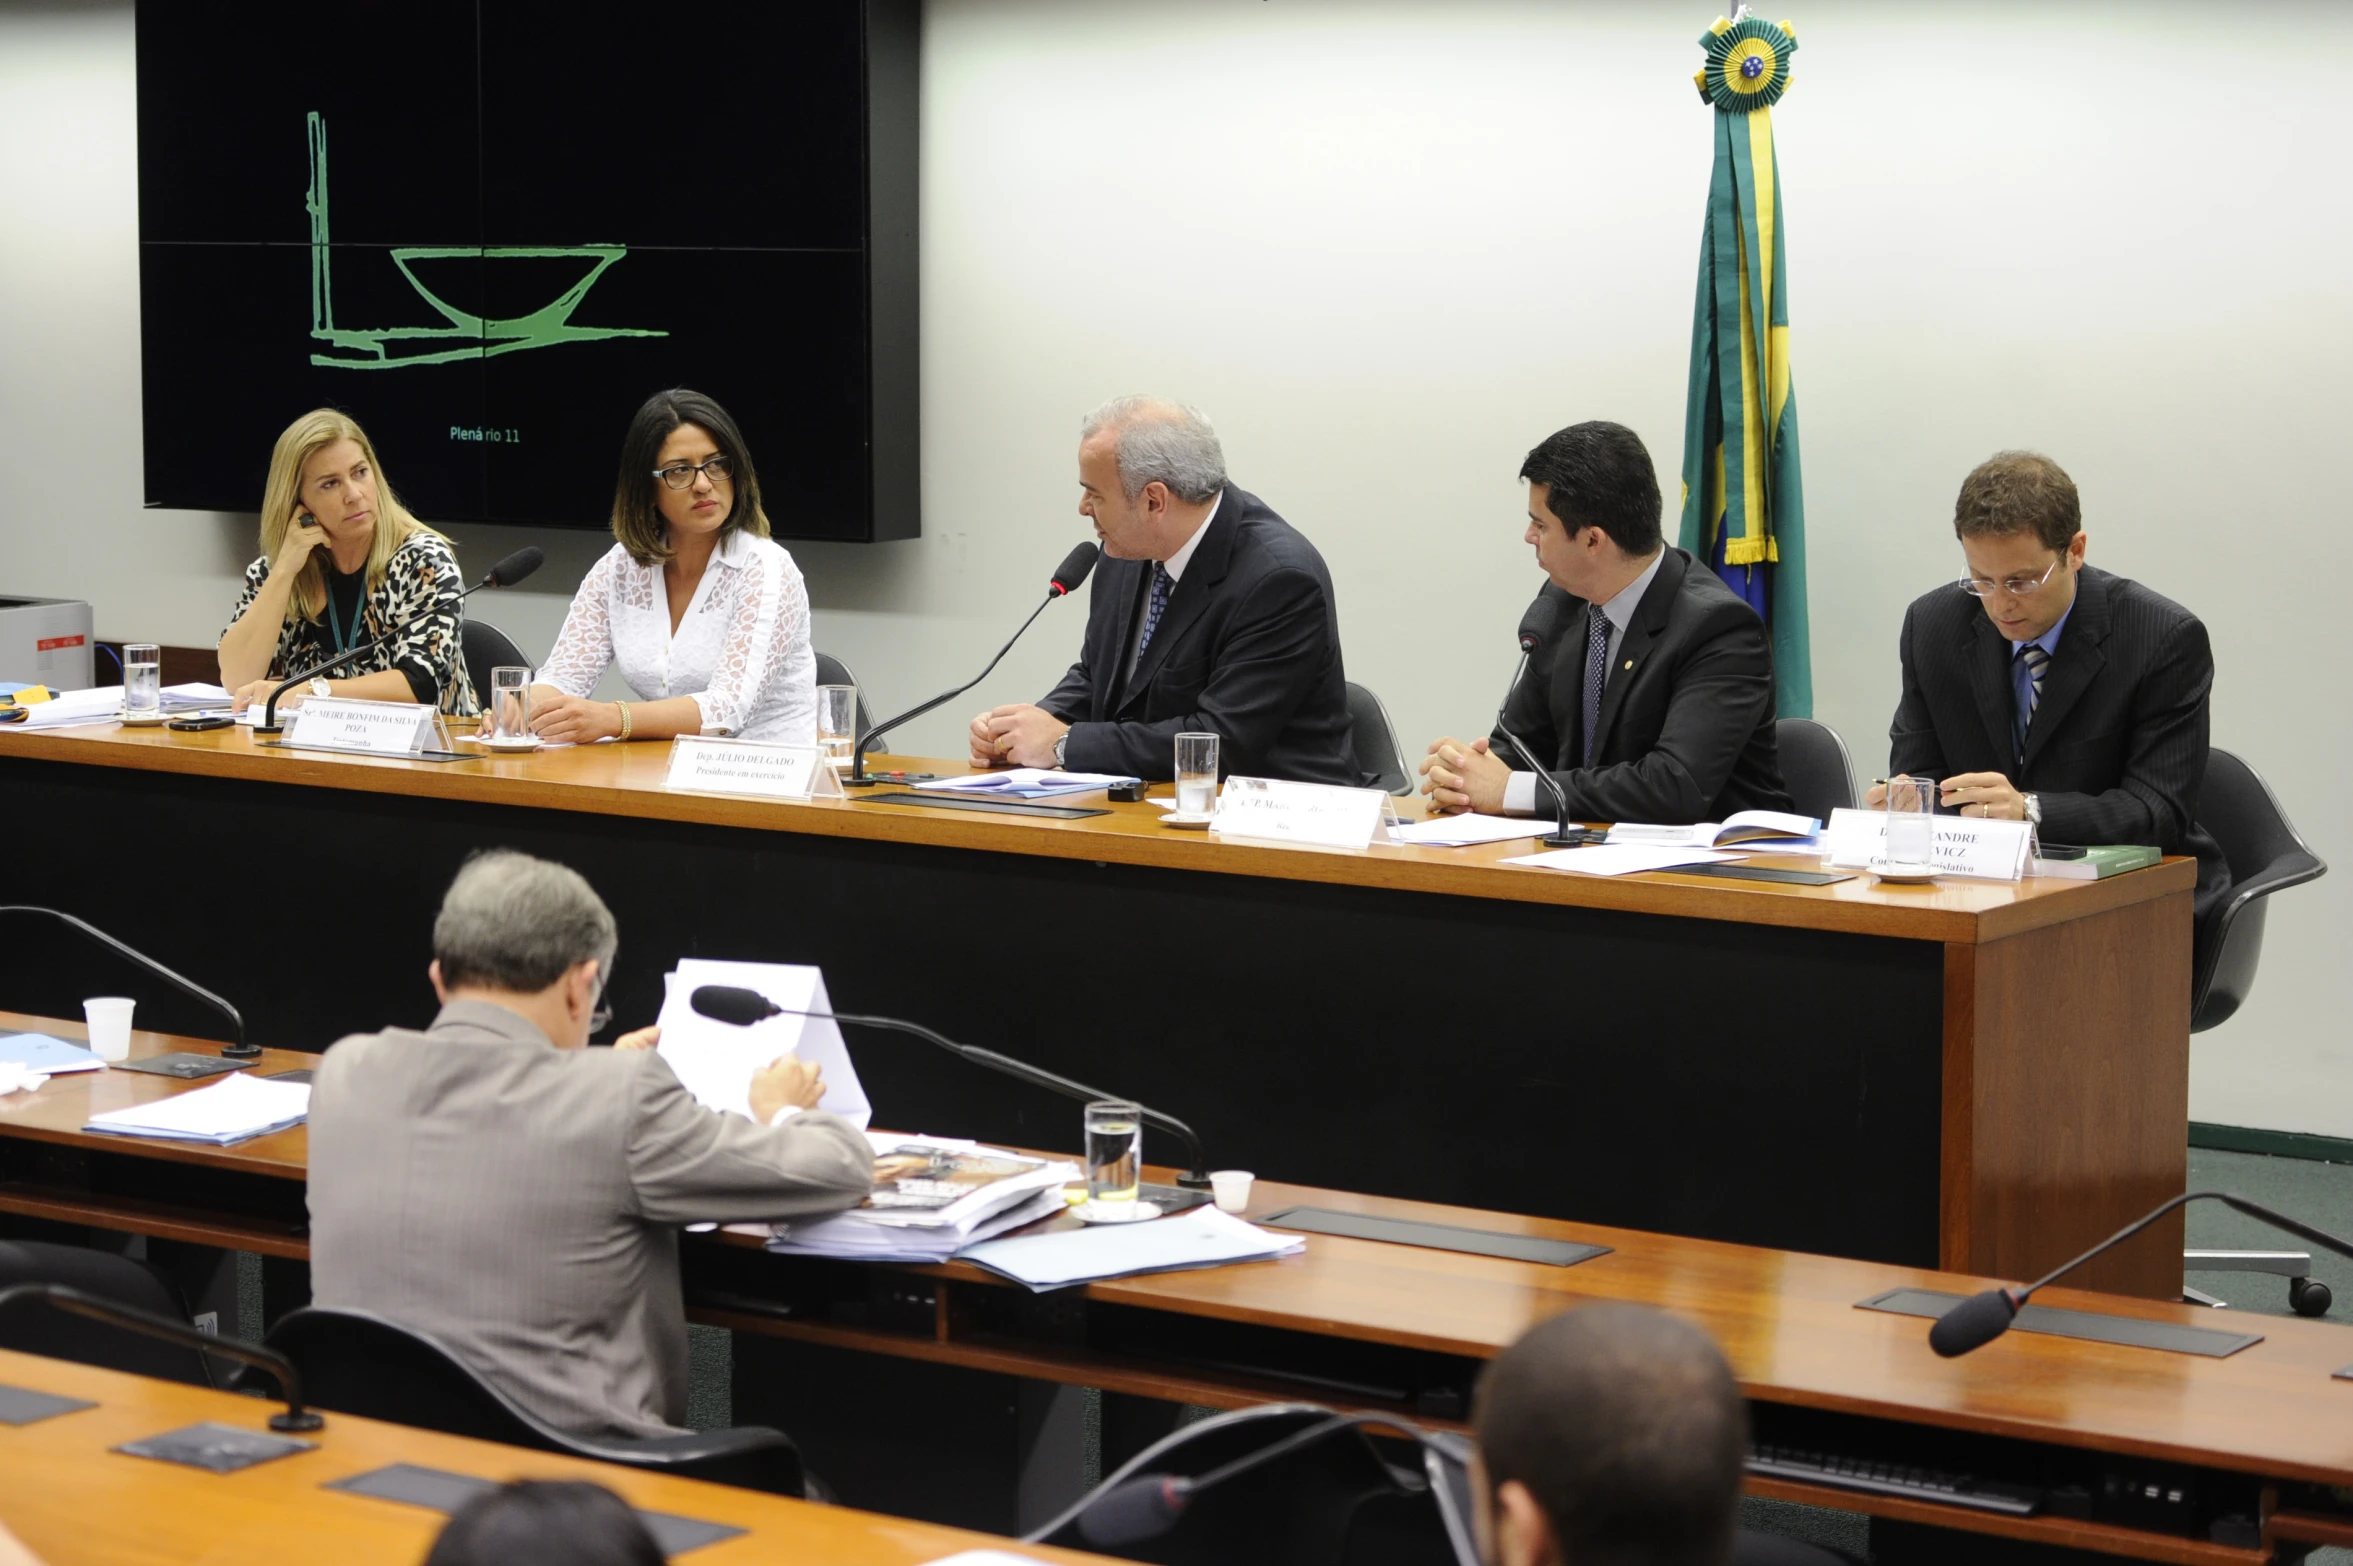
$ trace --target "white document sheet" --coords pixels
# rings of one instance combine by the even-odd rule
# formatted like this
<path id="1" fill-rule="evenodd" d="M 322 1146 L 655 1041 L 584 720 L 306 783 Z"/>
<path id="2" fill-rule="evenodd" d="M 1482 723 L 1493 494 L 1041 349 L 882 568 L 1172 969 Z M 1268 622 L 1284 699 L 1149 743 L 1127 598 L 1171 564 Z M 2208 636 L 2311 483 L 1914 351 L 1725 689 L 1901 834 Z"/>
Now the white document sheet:
<path id="1" fill-rule="evenodd" d="M 85 1130 L 164 1139 L 226 1145 L 297 1124 L 306 1117 L 310 1085 L 267 1080 L 239 1071 L 211 1085 L 152 1102 L 96 1114 L 85 1124 Z"/>
<path id="2" fill-rule="evenodd" d="M 1393 841 L 1424 846 L 1457 847 L 1545 836 L 1551 831 L 1551 823 L 1471 813 L 1435 817 L 1391 828 Z"/>
<path id="3" fill-rule="evenodd" d="M 789 1014 L 802 1011 L 831 1012 L 821 969 L 811 966 L 687 959 L 665 978 L 667 996 L 657 1021 L 663 1032 L 659 1050 L 687 1088 L 705 1106 L 750 1118 L 749 1083 L 754 1072 L 787 1053 L 822 1068 L 827 1091 L 817 1107 L 838 1114 L 863 1130 L 872 1112 L 838 1025 L 831 1018 Z M 692 991 L 705 984 L 753 989 L 789 1013 L 744 1028 L 701 1016 L 691 1008 Z"/>
<path id="4" fill-rule="evenodd" d="M 1675 848 L 1606 844 L 1553 851 L 1507 859 L 1502 863 L 1576 872 L 1589 875 L 1616 876 L 1747 857 L 1747 853 L 1695 848 Z"/>
<path id="5" fill-rule="evenodd" d="M 1148 1273 L 1199 1269 L 1296 1253 L 1306 1246 L 1302 1236 L 1260 1229 L 1213 1207 L 1202 1207 L 1177 1216 L 1140 1222 L 1096 1225 L 1035 1236 L 987 1241 L 967 1248 L 958 1256 L 1038 1291 Z"/>

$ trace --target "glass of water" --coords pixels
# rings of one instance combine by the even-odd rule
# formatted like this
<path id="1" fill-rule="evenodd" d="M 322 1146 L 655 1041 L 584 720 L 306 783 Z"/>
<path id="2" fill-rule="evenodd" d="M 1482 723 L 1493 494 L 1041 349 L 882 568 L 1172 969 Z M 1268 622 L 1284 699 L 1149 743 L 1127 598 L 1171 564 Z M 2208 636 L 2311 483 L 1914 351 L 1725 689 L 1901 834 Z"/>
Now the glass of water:
<path id="1" fill-rule="evenodd" d="M 524 667 L 502 666 L 492 669 L 492 687 L 479 731 L 479 738 L 512 741 L 530 738 L 530 688 L 532 671 Z"/>
<path id="2" fill-rule="evenodd" d="M 1089 1102 L 1085 1107 L 1086 1173 L 1090 1204 L 1097 1215 L 1116 1216 L 1120 1204 L 1136 1204 L 1140 1182 L 1142 1123 L 1140 1105 L 1115 1099 Z"/>
<path id="3" fill-rule="evenodd" d="M 1932 777 L 1894 776 L 1886 781 L 1884 861 L 1892 865 L 1929 865 L 1933 863 L 1934 812 L 1938 785 Z"/>
<path id="4" fill-rule="evenodd" d="M 850 768 L 856 735 L 857 688 L 853 685 L 821 685 L 816 687 L 818 741 L 827 765 L 839 770 Z"/>
<path id="5" fill-rule="evenodd" d="M 1174 774 L 1177 811 L 1188 816 L 1206 816 L 1214 810 L 1219 766 L 1219 735 L 1208 733 L 1180 733 L 1174 737 Z"/>
<path id="6" fill-rule="evenodd" d="M 126 720 L 157 720 L 161 715 L 160 646 L 153 644 L 127 644 L 122 651 L 123 673 L 123 715 Z"/>

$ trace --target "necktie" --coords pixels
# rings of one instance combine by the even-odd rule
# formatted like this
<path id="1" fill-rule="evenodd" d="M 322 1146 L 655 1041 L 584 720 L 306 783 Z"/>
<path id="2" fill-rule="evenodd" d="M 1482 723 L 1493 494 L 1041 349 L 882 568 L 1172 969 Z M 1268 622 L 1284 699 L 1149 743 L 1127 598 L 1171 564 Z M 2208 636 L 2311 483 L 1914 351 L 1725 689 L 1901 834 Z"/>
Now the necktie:
<path id="1" fill-rule="evenodd" d="M 2016 752 L 2019 765 L 2023 768 L 2027 734 L 2033 715 L 2038 706 L 2050 654 L 2042 646 L 2030 643 L 2020 647 L 2016 655 L 2016 662 L 2026 668 L 2028 680 L 2016 714 Z"/>
<path id="2" fill-rule="evenodd" d="M 1137 655 L 1139 662 L 1149 646 L 1175 584 L 1163 564 L 1156 562 L 1142 631 L 1138 644 Z"/>
<path id="3" fill-rule="evenodd" d="M 1606 681 L 1610 622 L 1596 605 L 1589 610 L 1588 650 L 1583 695 L 1583 765 L 1589 769 L 1595 763 L 1597 731 L 1604 685 Z"/>

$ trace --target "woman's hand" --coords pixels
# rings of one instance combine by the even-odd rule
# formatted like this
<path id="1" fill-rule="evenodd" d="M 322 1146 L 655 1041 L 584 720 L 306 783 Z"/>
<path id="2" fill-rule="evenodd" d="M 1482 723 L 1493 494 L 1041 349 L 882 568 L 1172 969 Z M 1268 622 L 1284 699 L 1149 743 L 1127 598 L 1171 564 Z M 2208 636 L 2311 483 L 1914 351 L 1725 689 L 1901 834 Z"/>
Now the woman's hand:
<path id="1" fill-rule="evenodd" d="M 326 541 L 325 529 L 317 524 L 305 525 L 300 521 L 305 509 L 297 501 L 294 520 L 290 523 L 280 547 L 278 556 L 271 566 L 271 574 L 292 577 L 306 565 L 312 552 Z"/>
<path id="2" fill-rule="evenodd" d="M 278 678 L 266 676 L 239 686 L 233 694 L 232 711 L 241 714 L 248 706 L 265 704 L 270 691 L 281 682 Z M 298 685 L 287 690 L 278 700 L 277 711 L 284 713 L 299 705 L 308 693 L 308 686 Z"/>
<path id="3" fill-rule="evenodd" d="M 593 701 L 566 695 L 558 695 L 543 701 L 535 701 L 529 727 L 539 738 L 550 743 L 585 744 L 610 736 L 618 736 L 621 730 L 619 704 Z"/>

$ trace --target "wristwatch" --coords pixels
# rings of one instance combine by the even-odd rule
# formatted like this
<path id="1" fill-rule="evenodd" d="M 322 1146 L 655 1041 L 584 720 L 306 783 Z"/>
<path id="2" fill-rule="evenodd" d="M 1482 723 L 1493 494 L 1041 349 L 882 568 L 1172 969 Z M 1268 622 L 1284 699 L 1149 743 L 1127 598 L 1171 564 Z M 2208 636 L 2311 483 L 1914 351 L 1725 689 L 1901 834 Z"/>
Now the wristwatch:
<path id="1" fill-rule="evenodd" d="M 329 681 L 324 678 L 313 678 L 309 683 L 309 694 L 318 697 L 327 697 L 331 695 L 331 686 Z"/>
<path id="2" fill-rule="evenodd" d="M 1053 753 L 1054 765 L 1058 770 L 1064 767 L 1066 746 L 1070 732 L 1066 729 L 1062 735 L 1058 737 L 1053 747 Z"/>
<path id="3" fill-rule="evenodd" d="M 2038 794 L 2025 792 L 2022 796 L 2024 811 L 2024 819 L 2032 825 L 2039 828 L 2043 818 Z"/>

